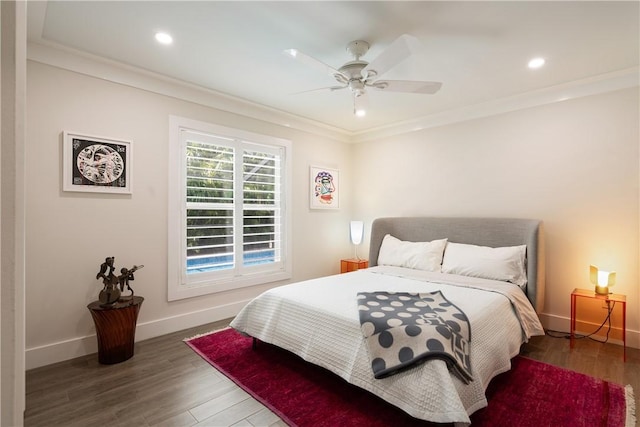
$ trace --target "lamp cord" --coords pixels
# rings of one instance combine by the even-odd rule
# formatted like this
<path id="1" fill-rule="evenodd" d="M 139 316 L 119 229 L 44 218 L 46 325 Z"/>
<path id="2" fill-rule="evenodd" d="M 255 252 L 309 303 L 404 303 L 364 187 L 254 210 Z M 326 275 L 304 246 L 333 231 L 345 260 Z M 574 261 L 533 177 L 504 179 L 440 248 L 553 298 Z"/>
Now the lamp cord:
<path id="1" fill-rule="evenodd" d="M 611 315 L 615 307 L 616 301 L 611 301 L 608 305 L 608 313 L 605 319 L 595 331 L 586 335 L 578 335 L 574 334 L 574 339 L 579 339 L 588 338 L 594 341 L 601 343 L 607 343 L 611 329 Z M 571 338 L 571 333 L 567 334 L 560 331 L 549 330 L 545 330 L 545 334 L 546 334 L 553 338 L 564 338 L 568 339 Z M 606 333 L 606 337 L 604 341 L 591 337 L 596 334 L 604 327 L 605 323 L 608 323 L 608 328 Z M 551 333 L 557 333 L 562 335 L 554 335 Z"/>

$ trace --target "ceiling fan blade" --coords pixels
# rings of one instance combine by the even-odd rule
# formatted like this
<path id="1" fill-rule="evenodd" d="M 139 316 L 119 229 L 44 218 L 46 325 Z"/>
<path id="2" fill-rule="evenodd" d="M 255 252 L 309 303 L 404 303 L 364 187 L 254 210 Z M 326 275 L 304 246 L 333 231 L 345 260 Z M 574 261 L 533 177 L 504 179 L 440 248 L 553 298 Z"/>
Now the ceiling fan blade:
<path id="1" fill-rule="evenodd" d="M 333 91 L 347 88 L 349 86 L 343 85 L 345 86 L 337 86 L 325 87 L 313 89 L 297 92 L 292 93 L 292 95 L 296 95 L 306 93 L 322 91 Z"/>
<path id="2" fill-rule="evenodd" d="M 420 42 L 416 37 L 406 34 L 404 34 L 394 41 L 362 70 L 362 75 L 365 76 L 371 74 L 379 77 L 412 55 L 422 52 L 422 46 Z"/>
<path id="3" fill-rule="evenodd" d="M 368 86 L 381 91 L 398 92 L 428 94 L 433 94 L 439 91 L 442 86 L 442 82 L 418 81 L 392 80 L 380 80 L 368 85 Z"/>
<path id="4" fill-rule="evenodd" d="M 330 76 L 338 75 L 343 77 L 347 80 L 350 78 L 344 74 L 336 69 L 326 64 L 321 61 L 306 54 L 296 49 L 287 49 L 282 52 L 286 55 L 302 63 L 320 70 Z"/>

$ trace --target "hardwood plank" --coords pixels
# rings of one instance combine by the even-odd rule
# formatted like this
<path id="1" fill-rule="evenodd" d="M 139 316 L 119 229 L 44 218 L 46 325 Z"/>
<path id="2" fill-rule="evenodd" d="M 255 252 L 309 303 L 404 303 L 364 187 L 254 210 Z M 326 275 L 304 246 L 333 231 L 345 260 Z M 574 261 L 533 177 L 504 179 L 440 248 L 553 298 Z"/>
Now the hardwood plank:
<path id="1" fill-rule="evenodd" d="M 158 423 L 164 419 L 179 414 L 185 410 L 228 392 L 230 388 L 217 376 L 202 375 L 201 377 L 185 378 L 179 378 L 171 383 L 159 387 L 153 392 L 143 394 L 140 398 L 129 401 L 119 407 L 116 413 L 119 418 L 125 418 L 131 414 L 142 413 L 147 419 L 150 424 Z"/>
<path id="2" fill-rule="evenodd" d="M 265 407 L 258 412 L 251 416 L 246 419 L 251 426 L 257 426 L 255 427 L 264 426 L 273 426 L 278 423 L 282 423 L 282 425 L 286 425 L 277 415 L 267 408 Z"/>
<path id="3" fill-rule="evenodd" d="M 149 424 L 150 426 L 157 427 L 190 427 L 196 424 L 197 420 L 191 415 L 189 411 L 185 411 L 178 414 L 165 419 L 157 424 Z"/>
<path id="4" fill-rule="evenodd" d="M 208 426 L 213 427 L 226 426 L 230 426 L 253 415 L 265 407 L 254 399 L 250 398 L 247 393 L 247 398 L 221 411 L 197 424 L 196 426 L 201 427 Z"/>
<path id="5" fill-rule="evenodd" d="M 231 407 L 240 402 L 245 400 L 250 396 L 245 391 L 237 387 L 232 383 L 230 382 L 226 392 L 202 404 L 190 409 L 190 412 L 199 423 Z"/>

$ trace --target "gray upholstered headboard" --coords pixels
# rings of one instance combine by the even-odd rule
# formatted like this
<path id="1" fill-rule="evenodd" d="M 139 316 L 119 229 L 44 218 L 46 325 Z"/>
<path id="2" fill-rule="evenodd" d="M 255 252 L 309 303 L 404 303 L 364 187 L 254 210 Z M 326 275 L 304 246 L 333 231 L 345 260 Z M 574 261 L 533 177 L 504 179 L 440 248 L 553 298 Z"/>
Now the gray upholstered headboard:
<path id="1" fill-rule="evenodd" d="M 527 271 L 528 281 L 526 291 L 527 296 L 538 313 L 542 311 L 544 303 L 545 274 L 544 267 L 544 246 L 543 223 L 538 220 L 524 219 L 478 218 L 416 217 L 399 217 L 395 218 L 378 218 L 372 223 L 369 254 L 369 266 L 376 266 L 380 247 L 385 234 L 389 234 L 401 240 L 416 242 L 447 238 L 451 242 L 493 247 L 527 245 Z"/>

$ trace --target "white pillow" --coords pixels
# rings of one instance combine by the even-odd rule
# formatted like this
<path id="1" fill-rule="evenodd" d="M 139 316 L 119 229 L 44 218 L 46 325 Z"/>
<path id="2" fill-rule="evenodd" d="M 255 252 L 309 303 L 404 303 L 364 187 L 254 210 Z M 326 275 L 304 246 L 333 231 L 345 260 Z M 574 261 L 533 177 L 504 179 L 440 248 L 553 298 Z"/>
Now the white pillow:
<path id="1" fill-rule="evenodd" d="M 494 248 L 489 247 L 455 243 L 449 242 L 446 247 L 442 265 L 442 272 L 502 281 L 510 282 L 524 288 L 527 282 L 527 277 L 525 267 L 526 245 Z"/>
<path id="2" fill-rule="evenodd" d="M 447 239 L 437 240 L 429 242 L 416 242 L 402 241 L 388 234 L 384 238 L 378 256 L 378 265 L 384 265 L 405 267 L 415 269 L 440 272 L 444 249 L 447 243 Z"/>

